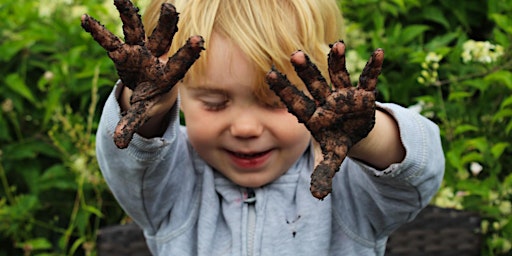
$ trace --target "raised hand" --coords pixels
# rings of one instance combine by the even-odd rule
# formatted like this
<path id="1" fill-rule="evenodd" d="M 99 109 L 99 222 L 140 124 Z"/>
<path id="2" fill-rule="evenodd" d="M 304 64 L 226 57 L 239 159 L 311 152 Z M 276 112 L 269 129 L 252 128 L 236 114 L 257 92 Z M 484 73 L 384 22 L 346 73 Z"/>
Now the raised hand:
<path id="1" fill-rule="evenodd" d="M 126 148 L 137 130 L 142 125 L 150 118 L 149 111 L 158 101 L 158 96 L 170 91 L 178 81 L 182 79 L 187 71 L 199 56 L 203 49 L 204 39 L 200 36 L 192 36 L 179 51 L 168 59 L 162 58 L 169 50 L 174 35 L 177 31 L 178 14 L 174 6 L 169 3 L 162 4 L 158 25 L 146 40 L 145 31 L 137 8 L 128 0 L 115 0 L 114 3 L 120 13 L 123 24 L 124 42 L 94 19 L 86 14 L 82 16 L 82 27 L 108 52 L 108 56 L 113 60 L 122 83 L 133 91 L 130 101 L 131 106 L 123 115 L 116 128 L 114 136 L 114 141 L 118 148 Z"/>
<path id="2" fill-rule="evenodd" d="M 291 84 L 288 78 L 273 68 L 266 76 L 266 80 L 272 90 L 279 96 L 290 112 L 298 118 L 299 122 L 304 123 L 314 138 L 320 145 L 324 158 L 315 169 L 312 175 L 310 192 L 317 198 L 322 199 L 332 191 L 332 180 L 352 146 L 368 135 L 375 123 L 375 101 L 377 80 L 382 68 L 384 53 L 382 49 L 375 50 L 365 67 L 360 77 L 357 87 L 352 86 L 345 62 L 345 44 L 340 41 L 332 45 L 328 58 L 329 74 L 333 87 L 331 88 L 318 69 L 305 53 L 298 51 L 292 55 L 291 61 L 298 75 L 305 84 L 312 97 L 311 98 Z"/>

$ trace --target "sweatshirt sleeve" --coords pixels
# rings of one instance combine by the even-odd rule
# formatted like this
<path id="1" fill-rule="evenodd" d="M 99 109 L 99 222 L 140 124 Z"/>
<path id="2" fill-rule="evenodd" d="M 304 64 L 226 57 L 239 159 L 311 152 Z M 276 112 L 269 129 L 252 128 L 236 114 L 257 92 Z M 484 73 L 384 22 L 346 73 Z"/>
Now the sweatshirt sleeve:
<path id="1" fill-rule="evenodd" d="M 406 151 L 406 155 L 402 162 L 393 164 L 384 170 L 378 170 L 356 160 L 347 158 L 334 178 L 333 201 L 335 209 L 335 218 L 349 236 L 358 241 L 370 245 L 383 240 L 393 231 L 401 225 L 412 220 L 428 204 L 439 188 L 443 178 L 445 165 L 444 155 L 440 139 L 439 128 L 432 122 L 426 118 L 410 110 L 394 104 L 379 104 L 378 107 L 389 113 L 397 122 L 402 143 Z"/>
<path id="2" fill-rule="evenodd" d="M 106 182 L 120 205 L 131 218 L 137 223 L 150 235 L 156 233 L 158 228 L 169 223 L 170 210 L 174 207 L 187 208 L 187 203 L 191 200 L 177 200 L 185 194 L 194 191 L 195 177 L 194 172 L 190 171 L 190 159 L 185 138 L 182 134 L 179 123 L 179 111 L 176 103 L 170 113 L 170 121 L 169 126 L 162 137 L 147 139 L 135 134 L 127 149 L 118 149 L 113 142 L 113 134 L 116 126 L 121 117 L 119 104 L 116 96 L 121 92 L 121 87 L 118 83 L 107 100 L 102 113 L 96 137 L 96 153 L 100 168 Z M 173 215 L 173 218 L 181 218 L 186 219 L 186 216 Z M 174 219 L 173 223 L 181 222 Z"/>

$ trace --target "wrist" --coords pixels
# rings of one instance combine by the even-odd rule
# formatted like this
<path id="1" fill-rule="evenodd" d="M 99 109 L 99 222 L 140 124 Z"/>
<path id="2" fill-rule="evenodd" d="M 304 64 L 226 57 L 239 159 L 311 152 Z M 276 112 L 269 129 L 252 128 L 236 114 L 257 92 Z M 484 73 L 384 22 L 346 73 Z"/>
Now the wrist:
<path id="1" fill-rule="evenodd" d="M 118 90 L 116 93 L 117 97 L 116 97 L 122 113 L 126 111 L 130 108 L 131 105 L 130 102 L 131 95 L 133 94 L 133 91 L 127 87 L 121 82 L 120 82 L 116 85 L 118 86 L 117 90 Z"/>
<path id="2" fill-rule="evenodd" d="M 158 103 L 149 110 L 148 115 L 149 119 L 135 132 L 143 137 L 148 138 L 161 137 L 166 130 L 168 126 L 170 119 L 171 114 L 170 112 L 172 107 L 175 103 L 177 98 L 177 89 L 172 89 L 172 90 L 164 94 L 157 96 L 160 99 L 157 99 Z M 131 107 L 131 103 L 130 103 L 133 92 L 131 89 L 125 86 L 121 82 L 117 85 L 119 86 L 117 94 L 118 103 L 120 107 L 122 113 L 127 111 Z"/>
<path id="3" fill-rule="evenodd" d="M 401 141 L 398 125 L 393 117 L 386 112 L 381 110 L 377 110 L 375 115 L 375 125 L 368 135 L 352 147 L 349 152 L 349 156 L 360 160 L 378 169 L 386 169 L 390 164 L 401 162 L 405 156 L 405 150 Z"/>

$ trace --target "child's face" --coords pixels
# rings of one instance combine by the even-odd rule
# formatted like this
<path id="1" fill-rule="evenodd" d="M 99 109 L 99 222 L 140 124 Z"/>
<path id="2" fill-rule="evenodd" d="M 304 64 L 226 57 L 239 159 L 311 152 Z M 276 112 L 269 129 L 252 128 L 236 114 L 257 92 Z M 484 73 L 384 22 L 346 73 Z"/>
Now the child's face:
<path id="1" fill-rule="evenodd" d="M 274 108 L 257 101 L 252 92 L 254 82 L 262 79 L 256 79 L 257 73 L 242 51 L 223 37 L 213 34 L 209 41 L 210 46 L 208 50 L 209 57 L 205 74 L 201 79 L 191 78 L 181 88 L 181 106 L 185 116 L 187 129 L 190 141 L 201 157 L 209 163 L 215 169 L 240 186 L 251 187 L 259 187 L 271 182 L 283 174 L 294 164 L 310 143 L 310 134 L 303 124 L 298 123 L 297 119 L 284 108 Z"/>

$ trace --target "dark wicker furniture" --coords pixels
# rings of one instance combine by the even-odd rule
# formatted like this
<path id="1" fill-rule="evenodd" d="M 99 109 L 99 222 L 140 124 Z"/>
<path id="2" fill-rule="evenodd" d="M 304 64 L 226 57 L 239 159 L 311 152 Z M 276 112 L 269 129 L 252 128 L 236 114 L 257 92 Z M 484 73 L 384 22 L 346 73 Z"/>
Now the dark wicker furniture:
<path id="1" fill-rule="evenodd" d="M 403 226 L 393 233 L 388 241 L 386 252 L 386 256 L 457 256 L 462 255 L 467 256 L 480 255 L 481 246 L 480 223 L 480 218 L 477 214 L 469 212 L 428 206 L 418 215 L 414 221 Z M 151 256 L 146 246 L 142 232 L 138 226 L 132 223 L 131 224 L 108 227 L 104 228 L 99 231 L 97 243 L 98 256 Z"/>

